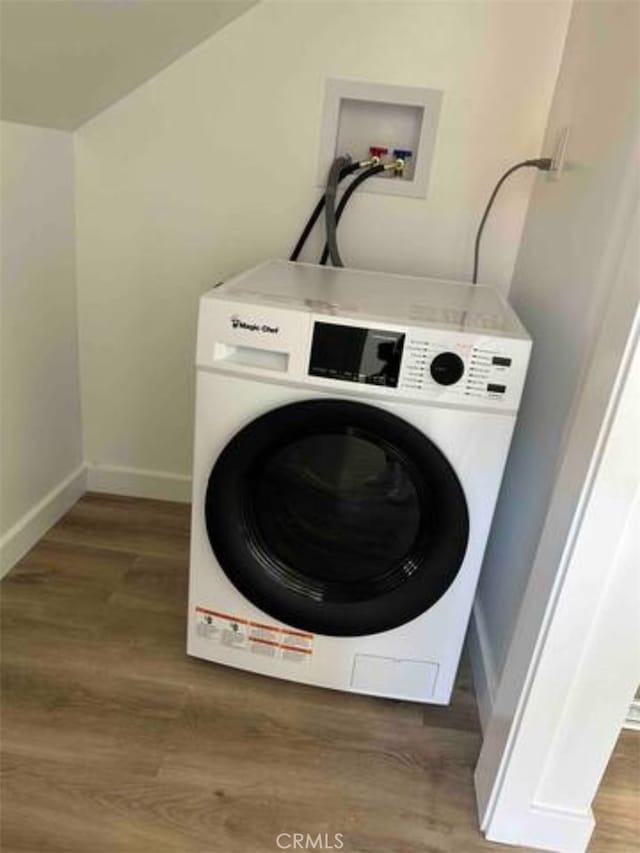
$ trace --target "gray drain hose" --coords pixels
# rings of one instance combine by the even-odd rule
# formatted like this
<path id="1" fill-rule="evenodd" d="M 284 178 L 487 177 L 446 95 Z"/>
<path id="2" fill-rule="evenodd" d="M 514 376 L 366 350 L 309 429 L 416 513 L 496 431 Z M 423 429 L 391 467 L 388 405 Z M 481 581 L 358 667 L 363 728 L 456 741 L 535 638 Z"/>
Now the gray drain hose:
<path id="1" fill-rule="evenodd" d="M 331 167 L 327 181 L 325 196 L 325 218 L 326 236 L 327 244 L 332 265 L 336 267 L 344 267 L 337 244 L 337 226 L 335 214 L 335 206 L 338 184 L 341 172 L 350 162 L 350 158 L 342 157 L 337 157 Z"/>

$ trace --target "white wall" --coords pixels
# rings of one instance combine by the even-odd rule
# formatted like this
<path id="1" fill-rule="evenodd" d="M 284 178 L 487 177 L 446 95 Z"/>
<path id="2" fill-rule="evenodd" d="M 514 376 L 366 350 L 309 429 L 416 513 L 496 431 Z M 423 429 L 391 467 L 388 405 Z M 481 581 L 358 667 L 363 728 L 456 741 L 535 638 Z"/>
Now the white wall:
<path id="1" fill-rule="evenodd" d="M 271 2 L 267 0 L 78 131 L 76 136 L 80 331 L 86 457 L 106 477 L 110 466 L 135 469 L 128 482 L 136 484 L 136 469 L 186 476 L 191 472 L 194 334 L 198 295 L 211 284 L 266 257 L 287 255 L 318 193 L 315 185 L 325 75 L 443 89 L 444 98 L 428 200 L 415 200 L 368 194 L 355 198 L 341 229 L 342 256 L 352 266 L 465 278 L 470 274 L 473 236 L 483 204 L 498 175 L 515 160 L 538 155 L 562 50 L 569 10 L 566 2 L 339 2 Z M 484 241 L 482 277 L 508 289 L 533 175 L 520 173 L 504 191 Z"/>
<path id="2" fill-rule="evenodd" d="M 536 183 L 530 204 L 509 297 L 534 339 L 533 355 L 523 403 L 481 579 L 476 615 L 484 626 L 485 652 L 499 679 L 539 539 L 568 434 L 609 294 L 638 187 L 636 152 L 639 111 L 639 9 L 637 2 L 588 2 L 577 0 L 574 6 L 559 78 L 549 119 L 544 148 L 552 151 L 560 129 L 570 125 L 567 170 L 557 183 L 543 178 Z"/>
<path id="3" fill-rule="evenodd" d="M 2 3 L 2 26 L 0 30 L 0 52 L 2 56 L 0 111 L 4 120 L 71 131 L 134 88 L 246 10 L 255 0 L 162 0 L 158 2 L 139 0 L 96 2 L 92 0 L 56 0 L 52 2 L 19 2 Z"/>
<path id="4" fill-rule="evenodd" d="M 72 488 L 83 460 L 80 412 L 75 271 L 75 234 L 73 141 L 70 134 L 2 122 L 2 209 L 1 380 L 2 429 L 1 434 L 1 499 L 0 544 L 5 568 L 32 544 L 76 492 Z"/>

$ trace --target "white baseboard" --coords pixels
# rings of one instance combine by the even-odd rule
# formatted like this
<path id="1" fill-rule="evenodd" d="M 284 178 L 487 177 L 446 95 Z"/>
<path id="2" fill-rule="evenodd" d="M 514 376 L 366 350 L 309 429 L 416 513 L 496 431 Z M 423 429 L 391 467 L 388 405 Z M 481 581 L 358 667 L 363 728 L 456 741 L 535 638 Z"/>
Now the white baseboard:
<path id="1" fill-rule="evenodd" d="M 485 836 L 489 841 L 532 848 L 559 853 L 584 853 L 587 849 L 595 825 L 595 821 L 591 809 L 584 813 L 535 803 L 530 805 L 525 814 L 496 815 L 485 831 Z M 494 824 L 499 824 L 499 831 L 494 831 Z"/>
<path id="2" fill-rule="evenodd" d="M 632 703 L 622 728 L 640 731 L 640 699 L 634 699 Z"/>
<path id="3" fill-rule="evenodd" d="M 87 473 L 85 465 L 81 465 L 47 494 L 0 538 L 0 578 L 6 574 L 37 542 L 82 495 L 86 490 Z"/>
<path id="4" fill-rule="evenodd" d="M 497 687 L 497 678 L 495 665 L 488 639 L 484 614 L 480 601 L 476 598 L 473 608 L 467 638 L 467 646 L 470 658 L 479 716 L 482 730 L 485 731 L 493 709 Z"/>
<path id="5" fill-rule="evenodd" d="M 164 472 L 113 466 L 88 464 L 87 490 L 126 496 L 175 501 L 187 503 L 191 501 L 191 477 Z"/>

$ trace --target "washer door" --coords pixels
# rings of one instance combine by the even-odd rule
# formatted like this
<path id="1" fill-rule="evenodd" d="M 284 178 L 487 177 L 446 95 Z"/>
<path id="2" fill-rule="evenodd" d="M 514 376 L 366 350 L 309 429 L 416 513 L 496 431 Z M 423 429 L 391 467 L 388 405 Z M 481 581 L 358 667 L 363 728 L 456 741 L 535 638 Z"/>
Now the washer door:
<path id="1" fill-rule="evenodd" d="M 437 447 L 416 429 L 390 413 L 368 405 L 340 400 L 315 400 L 283 406 L 251 422 L 232 439 L 220 455 L 209 477 L 205 508 L 208 535 L 219 564 L 237 589 L 257 607 L 284 623 L 304 630 L 339 636 L 371 634 L 394 628 L 417 617 L 438 601 L 452 583 L 463 561 L 468 539 L 468 513 L 464 494 L 452 467 Z"/>

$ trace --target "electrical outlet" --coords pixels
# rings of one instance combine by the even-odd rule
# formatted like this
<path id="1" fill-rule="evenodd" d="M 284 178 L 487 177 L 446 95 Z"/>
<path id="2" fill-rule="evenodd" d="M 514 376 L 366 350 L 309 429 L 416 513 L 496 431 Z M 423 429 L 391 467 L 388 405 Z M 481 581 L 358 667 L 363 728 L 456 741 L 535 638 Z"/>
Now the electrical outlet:
<path id="1" fill-rule="evenodd" d="M 547 174 L 548 181 L 558 181 L 565 168 L 567 150 L 569 135 L 569 126 L 565 126 L 559 132 L 556 140 L 556 144 L 552 158 L 552 164 L 550 169 Z"/>

